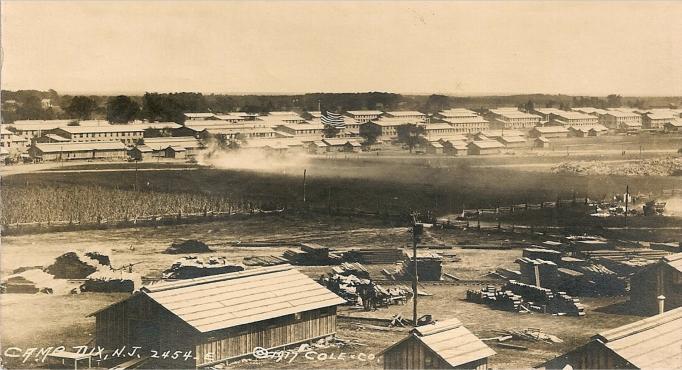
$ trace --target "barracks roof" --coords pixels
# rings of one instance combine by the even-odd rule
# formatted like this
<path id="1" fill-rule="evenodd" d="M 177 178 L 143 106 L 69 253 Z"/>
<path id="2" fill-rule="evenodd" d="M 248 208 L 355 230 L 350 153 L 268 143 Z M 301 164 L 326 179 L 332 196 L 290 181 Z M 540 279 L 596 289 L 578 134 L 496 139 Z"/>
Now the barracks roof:
<path id="1" fill-rule="evenodd" d="M 142 287 L 141 292 L 173 314 L 200 332 L 208 332 L 256 322 L 306 311 L 343 304 L 345 301 L 307 276 L 289 266 L 276 266 L 172 282 L 164 282 Z"/>

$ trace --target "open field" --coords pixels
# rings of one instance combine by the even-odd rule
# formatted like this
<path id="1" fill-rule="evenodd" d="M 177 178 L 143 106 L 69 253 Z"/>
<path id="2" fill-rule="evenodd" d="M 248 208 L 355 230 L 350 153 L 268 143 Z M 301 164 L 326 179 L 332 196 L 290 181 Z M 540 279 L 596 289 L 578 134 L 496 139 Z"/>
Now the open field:
<path id="1" fill-rule="evenodd" d="M 310 160 L 304 163 L 258 172 L 199 167 L 192 171 L 177 171 L 178 165 L 160 164 L 161 171 L 130 171 L 132 164 L 115 164 L 113 169 L 129 169 L 125 171 L 59 173 L 49 171 L 3 177 L 2 224 L 37 222 L 69 222 L 95 223 L 98 219 L 119 220 L 150 215 L 257 209 L 308 208 L 327 210 L 339 208 L 391 214 L 407 213 L 411 210 L 431 210 L 439 214 L 457 213 L 464 208 L 485 208 L 527 202 L 553 201 L 560 197 L 566 200 L 574 195 L 596 199 L 604 199 L 623 192 L 626 184 L 630 186 L 631 193 L 659 193 L 664 190 L 679 188 L 680 178 L 673 176 L 583 176 L 575 174 L 557 174 L 542 172 L 525 172 L 517 168 L 483 167 L 514 162 L 513 158 L 475 158 L 459 161 L 455 158 L 426 158 L 406 157 L 402 159 L 364 157 L 332 160 Z M 303 204 L 303 168 L 307 168 L 306 191 L 306 205 Z M 543 163 L 560 163 L 549 158 L 531 158 Z M 96 164 L 97 169 L 107 169 L 107 164 Z"/>
<path id="2" fill-rule="evenodd" d="M 280 254 L 291 244 L 303 241 L 314 241 L 341 251 L 356 247 L 405 247 L 409 242 L 410 236 L 406 228 L 372 219 L 320 216 L 315 222 L 284 215 L 280 216 L 264 216 L 232 221 L 133 229 L 100 230 L 19 236 L 3 238 L 3 257 L 0 262 L 3 277 L 19 266 L 46 264 L 61 253 L 74 249 L 92 249 L 110 253 L 113 266 L 142 262 L 133 269 L 151 279 L 156 277 L 179 256 L 159 253 L 173 241 L 195 238 L 205 241 L 215 252 L 210 255 L 224 256 L 238 263 L 244 256 Z M 585 299 L 589 315 L 582 319 L 538 314 L 523 315 L 491 310 L 487 307 L 462 301 L 466 290 L 477 286 L 437 285 L 425 283 L 421 287 L 434 296 L 420 298 L 420 314 L 432 313 L 437 318 L 457 317 L 482 338 L 491 337 L 494 329 L 540 328 L 565 340 L 564 344 L 518 343 L 531 348 L 525 352 L 496 348 L 498 355 L 493 358 L 493 366 L 529 367 L 582 342 L 597 331 L 634 321 L 637 317 L 620 314 L 599 312 L 594 309 L 623 301 L 623 298 Z M 27 295 L 5 294 L 0 302 L 2 345 L 24 347 L 28 346 L 85 345 L 93 336 L 94 320 L 84 316 L 126 295 L 119 294 L 43 295 Z M 488 272 L 498 267 L 516 267 L 513 261 L 521 255 L 521 249 L 501 250 L 481 250 L 453 248 L 463 261 L 445 263 L 444 270 L 463 279 L 480 279 Z M 320 350 L 325 352 L 375 353 L 404 336 L 406 331 L 374 331 L 345 321 L 339 323 L 338 334 L 343 339 L 353 338 L 367 345 L 350 348 Z M 522 242 L 503 234 L 479 234 L 473 231 L 434 231 L 427 232 L 424 243 L 442 242 L 452 244 L 459 240 L 476 240 L 487 243 Z M 338 360 L 312 361 L 300 358 L 284 367 L 291 368 L 309 366 L 317 368 L 340 367 L 381 367 L 377 362 L 354 360 L 347 362 Z M 410 304 L 368 313 L 345 308 L 339 313 L 346 315 L 389 317 L 398 312 L 410 318 L 411 308 Z M 238 241 L 281 241 L 282 247 L 235 247 L 228 244 Z M 308 276 L 315 277 L 330 271 L 328 266 L 300 267 Z M 263 360 L 242 363 L 243 367 L 280 367 L 279 363 Z M 393 269 L 388 265 L 371 265 L 370 272 L 377 277 L 381 268 Z M 17 325 L 23 325 L 24 331 L 11 330 Z M 24 366 L 33 367 L 40 364 L 31 363 Z"/>

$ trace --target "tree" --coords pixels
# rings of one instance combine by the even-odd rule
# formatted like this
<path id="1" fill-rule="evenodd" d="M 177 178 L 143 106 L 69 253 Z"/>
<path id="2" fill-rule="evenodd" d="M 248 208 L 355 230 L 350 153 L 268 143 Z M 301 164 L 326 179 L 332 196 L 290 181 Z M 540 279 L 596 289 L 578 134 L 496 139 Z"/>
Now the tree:
<path id="1" fill-rule="evenodd" d="M 530 112 L 534 110 L 535 106 L 534 102 L 531 100 L 527 100 L 529 101 L 525 104 L 524 108 L 526 112 Z"/>
<path id="2" fill-rule="evenodd" d="M 108 99 L 106 107 L 106 112 L 107 120 L 112 123 L 127 123 L 133 120 L 137 116 L 140 111 L 140 107 L 138 103 L 134 101 L 128 96 L 121 95 Z"/>
<path id="3" fill-rule="evenodd" d="M 377 125 L 369 122 L 362 124 L 359 128 L 359 135 L 365 139 L 365 145 L 372 145 L 376 143 L 378 138 L 381 134 L 381 128 Z"/>
<path id="4" fill-rule="evenodd" d="M 607 96 L 607 105 L 610 107 L 620 107 L 622 104 L 622 95 L 612 94 Z"/>
<path id="5" fill-rule="evenodd" d="M 340 129 L 332 125 L 326 124 L 324 127 L 323 131 L 325 139 L 326 138 L 333 138 L 337 136 L 340 132 Z"/>
<path id="6" fill-rule="evenodd" d="M 65 110 L 70 117 L 80 119 L 89 119 L 92 113 L 97 107 L 96 102 L 92 99 L 88 97 L 84 96 L 74 96 L 69 105 L 68 105 Z"/>
<path id="7" fill-rule="evenodd" d="M 419 126 L 415 124 L 404 124 L 397 127 L 398 142 L 404 143 L 407 146 L 411 154 L 412 150 L 421 142 L 421 137 L 425 131 L 424 126 Z"/>

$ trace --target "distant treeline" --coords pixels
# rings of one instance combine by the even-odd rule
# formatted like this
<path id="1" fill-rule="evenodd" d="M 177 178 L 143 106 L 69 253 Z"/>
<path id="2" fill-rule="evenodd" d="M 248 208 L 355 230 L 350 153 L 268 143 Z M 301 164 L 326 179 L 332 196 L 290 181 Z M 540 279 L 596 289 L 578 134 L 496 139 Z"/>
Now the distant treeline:
<path id="1" fill-rule="evenodd" d="M 623 97 L 614 93 L 605 97 L 535 94 L 500 96 L 482 96 L 460 97 L 436 94 L 430 95 L 406 95 L 383 92 L 343 93 L 315 93 L 292 95 L 246 95 L 206 94 L 189 92 L 171 93 L 146 93 L 142 96 L 60 95 L 54 90 L 43 91 L 31 90 L 8 91 L 2 89 L 2 120 L 7 123 L 27 119 L 106 119 L 114 123 L 123 123 L 138 119 L 145 119 L 153 121 L 171 121 L 182 123 L 184 112 L 232 112 L 267 113 L 273 111 L 315 111 L 319 109 L 337 111 L 372 109 L 370 110 L 417 110 L 427 113 L 434 113 L 444 109 L 461 107 L 476 110 L 505 106 L 513 106 L 527 109 L 531 107 L 554 107 L 562 109 L 586 106 L 600 108 L 627 106 L 644 109 L 658 107 L 677 107 L 682 105 L 682 97 Z"/>

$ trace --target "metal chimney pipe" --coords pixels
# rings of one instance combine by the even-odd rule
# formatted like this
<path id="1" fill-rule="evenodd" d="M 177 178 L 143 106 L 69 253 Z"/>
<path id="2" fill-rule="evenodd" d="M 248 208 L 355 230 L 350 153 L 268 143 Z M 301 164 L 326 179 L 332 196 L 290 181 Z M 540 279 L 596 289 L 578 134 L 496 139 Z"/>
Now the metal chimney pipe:
<path id="1" fill-rule="evenodd" d="M 664 308 L 665 304 L 665 299 L 666 297 L 662 295 L 660 295 L 657 297 L 658 301 L 658 314 L 663 314 L 665 310 Z"/>

